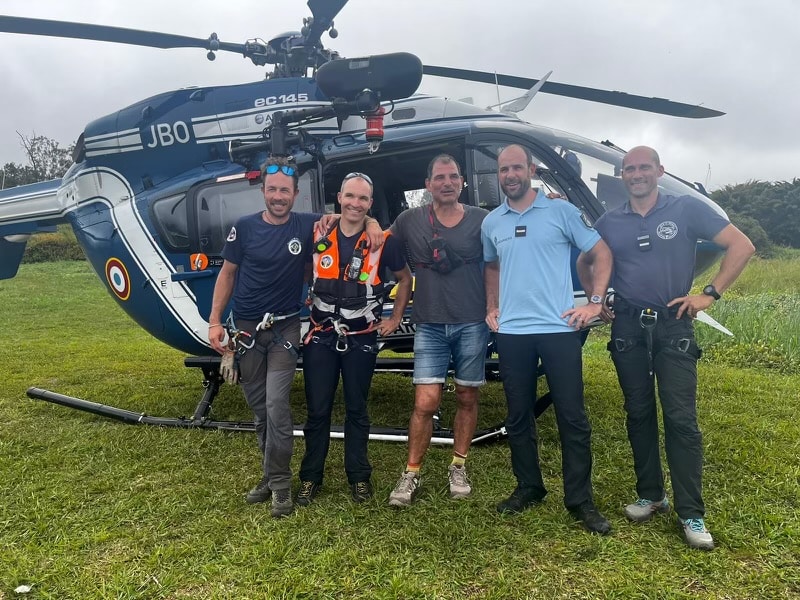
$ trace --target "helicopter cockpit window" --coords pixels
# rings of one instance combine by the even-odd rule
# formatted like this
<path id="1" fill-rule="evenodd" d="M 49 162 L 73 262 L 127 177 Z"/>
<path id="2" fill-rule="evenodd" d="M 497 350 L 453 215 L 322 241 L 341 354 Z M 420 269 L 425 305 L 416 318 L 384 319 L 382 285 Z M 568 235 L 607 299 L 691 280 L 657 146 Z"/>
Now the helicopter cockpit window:
<path id="1" fill-rule="evenodd" d="M 188 231 L 188 227 L 186 207 L 186 194 L 181 194 L 156 200 L 152 205 L 153 217 L 166 248 L 176 251 L 188 250 L 190 246 Z"/>

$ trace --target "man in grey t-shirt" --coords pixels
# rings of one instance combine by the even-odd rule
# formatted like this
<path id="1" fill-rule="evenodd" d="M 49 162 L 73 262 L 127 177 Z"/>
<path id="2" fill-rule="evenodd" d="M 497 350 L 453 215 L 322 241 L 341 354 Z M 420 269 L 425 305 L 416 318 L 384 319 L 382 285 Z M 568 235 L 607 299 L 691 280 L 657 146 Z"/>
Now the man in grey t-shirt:
<path id="1" fill-rule="evenodd" d="M 485 361 L 489 332 L 485 320 L 485 291 L 483 282 L 480 228 L 487 210 L 458 203 L 464 180 L 453 156 L 442 154 L 433 158 L 428 167 L 426 187 L 433 199 L 431 204 L 407 210 L 400 215 L 391 228 L 392 234 L 405 243 L 416 278 L 411 320 L 417 325 L 414 346 L 414 365 L 415 403 L 409 426 L 409 448 L 406 468 L 389 498 L 389 505 L 409 506 L 420 485 L 420 468 L 432 436 L 434 414 L 438 410 L 451 358 L 454 363 L 457 405 L 454 423 L 454 453 L 448 472 L 451 498 L 469 497 L 471 486 L 465 468 L 465 461 L 477 423 L 479 388 L 485 380 Z"/>

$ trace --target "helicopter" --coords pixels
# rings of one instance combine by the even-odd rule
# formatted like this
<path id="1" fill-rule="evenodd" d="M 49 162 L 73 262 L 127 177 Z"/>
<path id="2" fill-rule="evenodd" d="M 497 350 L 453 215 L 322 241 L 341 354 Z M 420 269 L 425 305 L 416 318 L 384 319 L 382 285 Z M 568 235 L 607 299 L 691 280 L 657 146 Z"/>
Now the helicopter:
<path id="1" fill-rule="evenodd" d="M 407 51 L 347 59 L 322 44 L 322 36 L 338 37 L 333 22 L 348 0 L 308 0 L 311 16 L 304 19 L 300 30 L 283 33 L 265 42 L 256 38 L 239 44 L 221 41 L 216 34 L 201 38 L 99 25 L 0 15 L 0 33 L 65 37 L 160 48 L 201 48 L 212 61 L 221 51 L 240 54 L 256 66 L 270 69 L 263 80 L 242 84 L 180 89 L 155 95 L 88 123 L 74 146 L 73 164 L 62 179 L 0 191 L 0 280 L 15 276 L 30 235 L 69 223 L 90 264 L 117 304 L 135 321 L 157 339 L 187 354 L 186 366 L 202 369 L 204 392 L 191 418 L 155 417 L 31 387 L 28 396 L 128 422 L 169 426 L 252 430 L 252 424 L 211 420 L 209 412 L 221 385 L 219 359 L 206 338 L 212 294 L 227 233 L 238 217 L 264 208 L 258 167 L 271 155 L 293 157 L 300 175 L 295 211 L 324 213 L 336 211 L 336 193 L 345 174 L 354 171 L 366 173 L 375 183 L 372 215 L 387 228 L 400 212 L 420 201 L 426 167 L 431 157 L 444 152 L 457 158 L 466 182 L 460 201 L 492 210 L 502 202 L 495 159 L 503 146 L 516 142 L 530 149 L 537 166 L 536 185 L 575 204 L 591 222 L 627 199 L 620 175 L 623 151 L 610 142 L 597 143 L 570 133 L 524 122 L 517 114 L 540 92 L 684 118 L 713 118 L 724 114 L 708 107 L 553 82 L 546 76 L 536 79 L 424 64 Z M 423 75 L 500 85 L 526 91 L 520 98 L 485 109 L 463 101 L 417 93 Z M 395 333 L 379 341 L 383 349 L 409 353 L 413 348 L 414 326 L 406 319 Z M 700 187 L 666 174 L 659 182 L 663 192 L 697 196 L 723 214 Z M 697 254 L 697 272 L 712 264 L 720 254 L 714 244 L 700 243 Z M 378 357 L 378 371 L 409 371 L 412 359 Z M 501 426 L 476 433 L 479 439 L 494 439 L 503 433 Z M 573 271 L 576 304 L 587 300 Z M 438 429 L 433 441 L 447 442 L 448 431 Z M 395 429 L 374 432 L 381 436 L 403 435 Z M 487 369 L 496 369 L 497 359 L 488 359 Z"/>

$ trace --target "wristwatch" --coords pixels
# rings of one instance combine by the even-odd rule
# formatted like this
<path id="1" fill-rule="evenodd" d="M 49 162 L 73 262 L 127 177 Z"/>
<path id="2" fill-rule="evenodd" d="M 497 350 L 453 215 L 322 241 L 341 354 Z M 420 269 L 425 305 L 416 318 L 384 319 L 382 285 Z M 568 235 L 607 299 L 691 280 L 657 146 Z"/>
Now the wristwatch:
<path id="1" fill-rule="evenodd" d="M 595 294 L 591 296 L 589 302 L 593 304 L 602 304 L 603 302 L 603 297 Z"/>
<path id="2" fill-rule="evenodd" d="M 721 296 L 718 292 L 713 284 L 709 284 L 703 288 L 702 293 L 709 296 L 713 297 L 715 300 L 719 300 Z"/>

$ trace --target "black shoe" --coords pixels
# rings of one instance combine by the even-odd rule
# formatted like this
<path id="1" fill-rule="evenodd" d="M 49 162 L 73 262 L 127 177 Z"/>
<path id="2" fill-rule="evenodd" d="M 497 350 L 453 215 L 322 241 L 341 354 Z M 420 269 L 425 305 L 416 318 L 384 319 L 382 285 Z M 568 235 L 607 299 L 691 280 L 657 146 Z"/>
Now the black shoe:
<path id="1" fill-rule="evenodd" d="M 272 493 L 269 487 L 267 478 L 263 477 L 259 483 L 246 494 L 246 503 L 261 503 L 266 501 L 270 498 Z"/>
<path id="2" fill-rule="evenodd" d="M 517 487 L 512 493 L 509 498 L 496 505 L 497 512 L 502 514 L 507 513 L 520 513 L 531 506 L 542 503 L 543 497 L 529 489 Z"/>
<path id="3" fill-rule="evenodd" d="M 367 501 L 373 497 L 373 487 L 370 481 L 366 480 L 367 481 L 361 481 L 350 485 L 352 500 L 357 503 L 362 503 Z"/>
<path id="4" fill-rule="evenodd" d="M 590 532 L 602 535 L 608 535 L 611 531 L 611 526 L 609 522 L 596 508 L 591 502 L 585 502 L 577 507 L 568 509 L 574 518 L 582 523 L 585 529 Z"/>
<path id="5" fill-rule="evenodd" d="M 296 504 L 299 506 L 309 506 L 321 488 L 321 483 L 309 481 L 301 481 L 300 484 L 296 499 Z"/>

